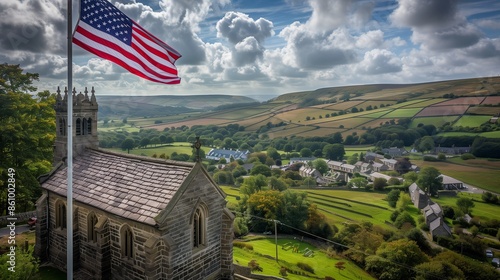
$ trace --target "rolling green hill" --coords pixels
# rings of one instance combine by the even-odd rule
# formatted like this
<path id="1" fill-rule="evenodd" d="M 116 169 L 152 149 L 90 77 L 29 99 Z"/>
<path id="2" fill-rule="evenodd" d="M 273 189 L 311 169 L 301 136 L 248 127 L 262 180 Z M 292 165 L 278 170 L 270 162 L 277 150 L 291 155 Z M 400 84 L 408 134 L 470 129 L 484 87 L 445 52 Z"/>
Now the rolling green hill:
<path id="1" fill-rule="evenodd" d="M 369 129 L 404 118 L 412 119 L 411 126 L 416 127 L 420 125 L 433 124 L 438 127 L 448 124 L 452 127 L 478 127 L 500 113 L 500 77 L 490 77 L 415 84 L 400 84 L 394 85 L 386 84 L 351 86 L 324 88 L 310 91 L 287 93 L 263 103 L 257 103 L 252 99 L 246 97 L 217 95 L 213 96 L 161 96 L 121 97 L 117 103 L 115 97 L 105 96 L 99 98 L 100 106 L 116 113 L 130 114 L 129 120 L 141 127 L 162 130 L 167 127 L 174 127 L 215 124 L 223 126 L 236 123 L 245 127 L 246 131 L 255 132 L 265 125 L 269 128 L 265 132 L 270 138 L 294 136 L 324 136 L 339 132 L 345 137 L 352 134 L 360 134 Z M 151 118 L 151 112 L 157 112 L 158 118 Z M 491 133 L 484 136 L 496 137 L 498 133 Z M 181 105 L 185 107 L 166 107 Z"/>

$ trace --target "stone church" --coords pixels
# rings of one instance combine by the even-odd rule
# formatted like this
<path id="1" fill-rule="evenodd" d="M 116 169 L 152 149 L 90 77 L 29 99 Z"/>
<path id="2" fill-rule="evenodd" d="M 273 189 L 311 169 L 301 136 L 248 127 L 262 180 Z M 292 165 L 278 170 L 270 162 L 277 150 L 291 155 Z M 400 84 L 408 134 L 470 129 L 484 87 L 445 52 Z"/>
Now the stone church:
<path id="1" fill-rule="evenodd" d="M 93 87 L 90 94 L 85 87 L 84 93 L 77 93 L 73 90 L 73 131 L 67 133 L 67 89 L 63 95 L 57 89 L 56 114 L 56 124 L 57 132 L 54 155 L 54 169 L 48 174 L 40 178 L 43 195 L 37 200 L 36 253 L 43 261 L 48 261 L 61 270 L 66 271 L 67 224 L 66 219 L 67 169 L 65 162 L 67 134 L 72 133 L 74 138 L 73 187 L 74 269 L 76 273 L 85 275 L 90 279 L 232 279 L 233 272 L 232 255 L 232 224 L 234 217 L 226 207 L 225 195 L 212 179 L 200 162 L 188 163 L 114 153 L 98 149 L 97 126 L 97 115 L 98 107 Z"/>

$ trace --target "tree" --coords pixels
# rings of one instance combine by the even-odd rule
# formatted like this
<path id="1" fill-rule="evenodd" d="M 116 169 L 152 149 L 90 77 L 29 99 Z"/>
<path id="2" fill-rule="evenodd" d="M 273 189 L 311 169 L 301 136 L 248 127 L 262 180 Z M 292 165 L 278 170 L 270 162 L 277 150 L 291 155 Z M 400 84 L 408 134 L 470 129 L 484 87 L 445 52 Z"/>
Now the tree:
<path id="1" fill-rule="evenodd" d="M 448 279 L 466 279 L 463 272 L 456 266 L 445 261 L 432 261 L 430 262 L 426 262 L 416 266 L 415 269 L 417 271 L 417 275 L 415 279 L 420 280 Z"/>
<path id="2" fill-rule="evenodd" d="M 387 195 L 386 199 L 391 207 L 396 207 L 397 203 L 398 199 L 399 201 L 400 192 L 401 194 L 400 190 L 392 189 Z"/>
<path id="3" fill-rule="evenodd" d="M 352 188 L 353 187 L 359 188 L 360 189 L 364 189 L 367 187 L 368 183 L 367 179 L 363 177 L 357 177 L 350 180 L 347 186 Z"/>
<path id="4" fill-rule="evenodd" d="M 311 157 L 312 155 L 312 151 L 308 148 L 302 148 L 300 151 L 300 155 L 303 157 Z"/>
<path id="5" fill-rule="evenodd" d="M 472 199 L 464 197 L 461 197 L 457 199 L 456 204 L 459 209 L 465 214 L 470 214 L 471 212 L 471 210 L 475 205 Z"/>
<path id="6" fill-rule="evenodd" d="M 378 279 L 384 280 L 401 279 L 411 279 L 415 276 L 415 272 L 412 267 L 428 261 L 428 257 L 421 251 L 415 241 L 404 239 L 400 239 L 392 242 L 383 243 L 377 251 L 376 255 L 368 256 L 366 259 L 366 264 L 365 269 L 373 274 Z"/>
<path id="7" fill-rule="evenodd" d="M 31 83 L 38 79 L 38 74 L 26 73 L 17 65 L 0 64 L 0 153 L 1 157 L 0 164 L 0 215 L 4 215 L 7 204 L 8 174 L 15 174 L 16 184 L 16 211 L 20 212 L 32 209 L 36 200 L 41 194 L 37 177 L 50 171 L 52 167 L 53 153 L 53 145 L 55 137 L 55 113 L 54 108 L 55 96 L 46 91 L 33 95 L 29 93 L 37 90 Z M 7 172 L 11 167 L 15 172 Z"/>
<path id="8" fill-rule="evenodd" d="M 410 197 L 409 194 L 405 193 L 401 193 L 397 202 L 396 207 L 397 209 L 402 211 L 406 210 L 406 209 L 411 203 L 412 202 Z"/>
<path id="9" fill-rule="evenodd" d="M 271 175 L 271 170 L 269 166 L 262 164 L 255 164 L 250 171 L 251 176 L 252 175 L 256 175 L 260 174 L 266 176 L 266 177 L 270 177 Z"/>
<path id="10" fill-rule="evenodd" d="M 397 158 L 396 161 L 397 161 L 395 165 L 395 171 L 396 171 L 400 174 L 404 174 L 408 173 L 411 169 L 412 164 L 408 158 Z"/>
<path id="11" fill-rule="evenodd" d="M 282 193 L 278 191 L 274 190 L 268 190 L 266 191 L 259 191 L 253 194 L 249 197 L 247 202 L 248 210 L 247 209 L 248 214 L 259 217 L 264 218 L 268 220 L 276 220 L 278 216 L 276 215 L 281 211 L 283 206 Z M 251 223 L 253 230 L 262 232 L 274 227 L 271 222 L 259 219 L 252 219 Z"/>
<path id="12" fill-rule="evenodd" d="M 131 148 L 132 150 L 135 146 L 135 141 L 131 138 L 127 138 L 122 142 L 121 147 L 122 150 L 127 150 L 128 154 Z"/>
<path id="13" fill-rule="evenodd" d="M 337 143 L 339 144 L 343 142 L 343 138 L 341 133 L 339 132 L 337 132 L 333 134 L 333 138 L 332 141 L 333 143 Z"/>
<path id="14" fill-rule="evenodd" d="M 436 168 L 432 167 L 425 167 L 419 172 L 417 182 L 418 186 L 424 190 L 428 195 L 437 195 L 437 191 L 442 188 L 442 177 L 439 177 L 440 173 Z"/>
<path id="15" fill-rule="evenodd" d="M 387 185 L 387 180 L 384 178 L 375 178 L 373 182 L 373 186 L 374 190 L 383 190 Z"/>
<path id="16" fill-rule="evenodd" d="M 324 238 L 331 238 L 335 232 L 328 222 L 325 215 L 319 211 L 316 204 L 310 204 L 308 210 L 308 216 L 305 225 L 306 230 L 311 233 Z"/>
<path id="17" fill-rule="evenodd" d="M 418 175 L 416 172 L 412 171 L 411 171 L 403 175 L 404 181 L 406 183 L 404 184 L 409 186 L 410 185 L 418 180 Z"/>
<path id="18" fill-rule="evenodd" d="M 323 147 L 323 154 L 327 159 L 340 161 L 344 159 L 343 158 L 345 154 L 344 145 L 340 144 L 330 144 Z"/>
<path id="19" fill-rule="evenodd" d="M 408 223 L 412 225 L 414 228 L 416 225 L 416 223 L 412 216 L 408 212 L 404 211 L 399 214 L 394 223 L 395 226 L 400 229 L 401 228 L 402 228 L 404 224 Z"/>
<path id="20" fill-rule="evenodd" d="M 430 151 L 434 150 L 435 146 L 434 140 L 433 137 L 429 136 L 425 136 L 421 138 L 418 146 L 417 149 L 419 152 L 423 152 Z"/>
<path id="21" fill-rule="evenodd" d="M 317 159 L 313 161 L 313 167 L 321 173 L 322 175 L 326 174 L 329 170 L 328 164 L 327 164 L 325 160 L 321 159 Z"/>
<path id="22" fill-rule="evenodd" d="M 149 146 L 150 140 L 149 138 L 144 138 L 142 139 L 141 140 L 139 146 L 146 148 L 147 146 L 148 144 Z"/>

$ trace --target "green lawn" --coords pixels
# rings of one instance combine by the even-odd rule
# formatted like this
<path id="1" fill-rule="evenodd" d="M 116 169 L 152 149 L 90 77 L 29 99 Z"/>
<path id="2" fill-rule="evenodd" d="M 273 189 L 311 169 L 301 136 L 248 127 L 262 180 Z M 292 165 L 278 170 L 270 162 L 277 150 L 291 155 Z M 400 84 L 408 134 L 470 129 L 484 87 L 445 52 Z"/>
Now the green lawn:
<path id="1" fill-rule="evenodd" d="M 498 219 L 498 215 L 494 215 L 500 213 L 500 205 L 489 204 L 482 201 L 481 195 L 477 194 L 473 194 L 461 192 L 457 197 L 442 196 L 438 198 L 432 198 L 433 201 L 440 204 L 442 206 L 446 205 L 451 206 L 456 206 L 456 202 L 459 197 L 473 198 L 475 206 L 472 209 L 472 216 L 476 216 L 483 220 Z"/>
<path id="2" fill-rule="evenodd" d="M 500 193 L 500 168 L 491 168 L 477 167 L 465 165 L 456 164 L 451 162 L 435 162 L 423 161 L 415 159 L 411 159 L 412 163 L 415 164 L 421 168 L 428 166 L 432 166 L 439 170 L 442 173 L 469 184 L 479 188 L 491 191 L 496 193 Z"/>
<path id="3" fill-rule="evenodd" d="M 418 107 L 420 108 L 409 108 L 397 109 L 383 116 L 385 118 L 410 118 L 417 114 L 422 108 Z"/>
<path id="4" fill-rule="evenodd" d="M 276 262 L 276 246 L 274 237 L 249 241 L 246 242 L 253 246 L 253 250 L 243 249 L 233 246 L 233 262 L 246 267 L 251 260 L 256 260 L 259 265 L 264 270 L 261 272 L 253 272 L 257 274 L 271 275 L 281 277 L 279 273 L 281 266 L 286 267 L 291 270 L 305 274 L 299 275 L 289 273 L 285 279 L 324 279 L 326 275 L 337 279 L 374 279 L 362 269 L 339 256 L 330 257 L 323 251 L 308 243 L 299 241 L 300 237 L 298 235 L 296 240 L 278 238 L 278 262 Z M 298 262 L 302 262 L 311 266 L 314 270 L 314 274 L 301 270 L 297 265 Z M 335 268 L 335 264 L 340 261 L 345 262 L 345 269 L 341 272 Z M 306 248 L 314 252 L 314 256 L 308 257 L 302 255 Z M 299 252 L 294 252 L 289 246 L 298 245 Z"/>

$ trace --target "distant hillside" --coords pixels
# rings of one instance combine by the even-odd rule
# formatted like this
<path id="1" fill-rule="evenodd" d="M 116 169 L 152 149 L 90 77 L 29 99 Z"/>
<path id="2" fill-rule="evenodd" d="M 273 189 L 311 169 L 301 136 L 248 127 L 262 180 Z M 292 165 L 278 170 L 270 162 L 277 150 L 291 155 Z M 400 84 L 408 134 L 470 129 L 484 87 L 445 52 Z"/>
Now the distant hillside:
<path id="1" fill-rule="evenodd" d="M 344 138 L 350 135 L 360 135 L 372 128 L 396 122 L 400 119 L 409 119 L 411 127 L 432 124 L 439 128 L 446 126 L 446 131 L 471 131 L 467 127 L 472 128 L 477 127 L 475 133 L 487 137 L 500 138 L 500 131 L 490 131 L 478 128 L 488 122 L 496 123 L 500 112 L 500 77 L 469 79 L 413 84 L 385 84 L 335 87 L 285 94 L 263 103 L 243 105 L 239 102 L 233 106 L 220 106 L 217 110 L 179 116 L 175 118 L 161 119 L 161 123 L 155 123 L 156 119 L 141 120 L 140 126 L 162 130 L 166 128 L 199 125 L 214 125 L 225 126 L 231 124 L 238 124 L 244 126 L 246 131 L 255 131 L 266 135 L 270 138 L 301 136 L 306 137 L 331 135 L 339 131 Z"/>
<path id="2" fill-rule="evenodd" d="M 196 95 L 182 96 L 165 95 L 161 96 L 97 96 L 99 107 L 99 118 L 114 117 L 146 117 L 167 116 L 203 110 L 204 111 L 211 110 L 217 107 L 225 105 L 252 103 L 257 102 L 253 99 L 242 96 L 218 95 Z"/>
<path id="3" fill-rule="evenodd" d="M 500 93 L 500 77 L 487 77 L 481 78 L 454 80 L 414 84 L 384 84 L 362 85 L 323 88 L 310 91 L 297 92 L 284 94 L 272 100 L 275 102 L 291 102 L 307 106 L 334 102 L 348 98 L 351 100 L 385 100 L 394 101 L 419 98 L 432 98 L 443 97 L 445 94 L 457 96 L 475 96 L 494 95 Z"/>

